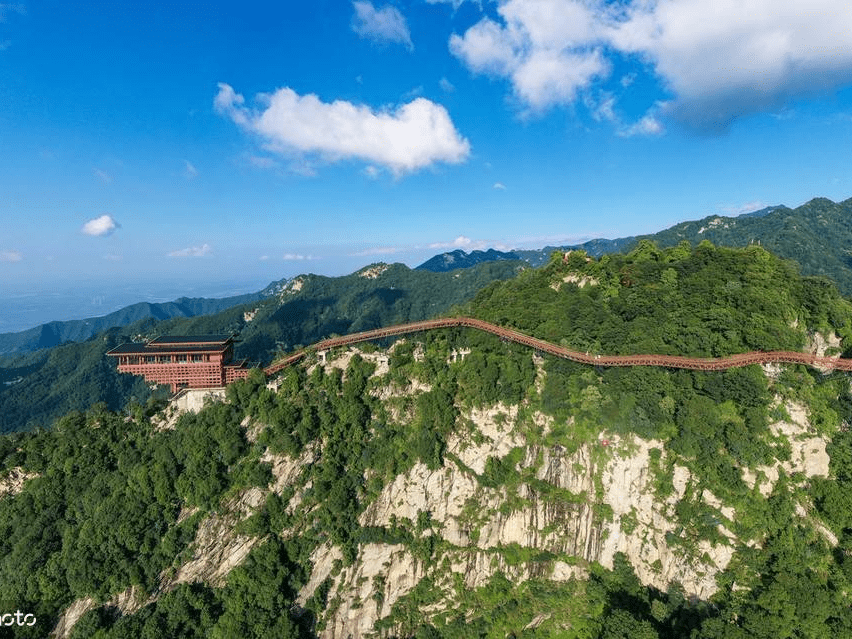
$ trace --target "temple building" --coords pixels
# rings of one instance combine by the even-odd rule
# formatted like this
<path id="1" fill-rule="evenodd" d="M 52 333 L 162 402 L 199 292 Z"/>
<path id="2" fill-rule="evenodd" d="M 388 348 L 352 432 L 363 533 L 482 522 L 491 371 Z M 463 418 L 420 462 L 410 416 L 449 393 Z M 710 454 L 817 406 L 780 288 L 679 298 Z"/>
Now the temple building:
<path id="1" fill-rule="evenodd" d="M 234 351 L 234 335 L 205 335 L 201 336 L 160 336 L 146 343 L 125 343 L 107 352 L 107 355 L 117 359 L 119 372 L 145 376 L 146 381 L 170 385 L 174 393 L 184 388 L 212 388 L 224 386 L 236 380 L 245 378 L 251 370 L 245 360 L 233 361 Z"/>

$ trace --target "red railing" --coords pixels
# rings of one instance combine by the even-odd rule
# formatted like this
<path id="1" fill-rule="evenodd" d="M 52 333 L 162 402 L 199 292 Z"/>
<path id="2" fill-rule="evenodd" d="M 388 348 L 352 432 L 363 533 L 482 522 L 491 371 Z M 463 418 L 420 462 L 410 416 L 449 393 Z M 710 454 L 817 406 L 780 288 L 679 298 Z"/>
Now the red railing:
<path id="1" fill-rule="evenodd" d="M 442 328 L 464 327 L 481 330 L 552 355 L 585 364 L 600 366 L 653 366 L 697 370 L 721 370 L 754 364 L 785 363 L 801 364 L 819 368 L 852 371 L 852 359 L 840 359 L 836 357 L 822 357 L 807 353 L 784 351 L 754 352 L 738 354 L 722 358 L 695 358 L 679 356 L 647 354 L 621 356 L 613 355 L 593 355 L 568 349 L 559 345 L 473 318 L 459 317 L 436 319 L 397 325 L 324 340 L 272 364 L 264 369 L 267 375 L 271 375 L 303 358 L 309 351 L 324 350 L 356 343 L 411 333 Z"/>

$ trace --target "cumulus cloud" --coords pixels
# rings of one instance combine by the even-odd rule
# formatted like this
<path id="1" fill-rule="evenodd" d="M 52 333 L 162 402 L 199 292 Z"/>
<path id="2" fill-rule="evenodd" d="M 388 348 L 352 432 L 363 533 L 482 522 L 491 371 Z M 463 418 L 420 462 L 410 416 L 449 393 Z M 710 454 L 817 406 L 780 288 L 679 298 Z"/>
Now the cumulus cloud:
<path id="1" fill-rule="evenodd" d="M 392 110 L 388 109 L 376 111 L 367 106 L 341 101 L 326 103 L 313 94 L 301 96 L 289 88 L 282 88 L 271 94 L 259 96 L 258 100 L 264 108 L 258 111 L 245 106 L 245 99 L 226 84 L 219 84 L 219 92 L 214 101 L 215 109 L 246 130 L 257 135 L 264 141 L 266 150 L 288 156 L 310 156 L 328 162 L 356 159 L 385 167 L 397 176 L 424 168 L 437 162 L 462 163 L 470 155 L 470 144 L 456 130 L 445 108 L 424 98 L 417 98 Z"/>
<path id="2" fill-rule="evenodd" d="M 182 258 L 187 257 L 202 257 L 207 255 L 212 251 L 212 247 L 206 243 L 199 247 L 189 247 L 172 251 L 167 254 L 168 257 Z"/>
<path id="3" fill-rule="evenodd" d="M 352 30 L 363 38 L 379 43 L 399 43 L 405 45 L 410 51 L 414 48 L 411 40 L 410 33 L 406 20 L 399 10 L 389 5 L 377 10 L 370 1 L 357 1 L 352 3 L 355 11 L 352 21 Z"/>
<path id="4" fill-rule="evenodd" d="M 502 24 L 485 17 L 461 36 L 452 34 L 449 44 L 451 52 L 475 72 L 507 77 L 511 80 L 515 96 L 525 105 L 528 111 L 539 113 L 557 105 L 572 103 L 580 90 L 590 85 L 594 79 L 606 76 L 611 66 L 601 51 L 603 43 L 596 33 L 596 15 L 592 7 L 578 0 L 510 0 L 501 4 L 498 9 Z"/>
<path id="5" fill-rule="evenodd" d="M 101 216 L 88 221 L 82 227 L 81 232 L 87 235 L 94 236 L 106 236 L 112 234 L 119 226 L 115 220 L 109 215 L 105 214 Z"/>
<path id="6" fill-rule="evenodd" d="M 501 0 L 497 10 L 499 22 L 485 17 L 461 35 L 452 35 L 449 49 L 473 71 L 508 78 L 515 96 L 528 111 L 540 112 L 555 106 L 572 104 L 583 91 L 609 75 L 613 53 L 630 56 L 648 65 L 672 97 L 663 113 L 690 126 L 707 131 L 724 131 L 736 117 L 776 109 L 794 96 L 830 91 L 852 80 L 852 14 L 845 0 L 632 0 L 614 3 L 601 0 Z M 630 75 L 622 77 L 622 86 L 627 89 L 635 78 Z"/>
<path id="7" fill-rule="evenodd" d="M 22 252 L 15 250 L 0 250 L 0 262 L 5 262 L 9 263 L 16 262 L 20 262 L 23 258 Z"/>
<path id="8" fill-rule="evenodd" d="M 506 186 L 503 183 L 499 182 L 495 182 L 492 188 L 498 190 L 506 190 Z"/>

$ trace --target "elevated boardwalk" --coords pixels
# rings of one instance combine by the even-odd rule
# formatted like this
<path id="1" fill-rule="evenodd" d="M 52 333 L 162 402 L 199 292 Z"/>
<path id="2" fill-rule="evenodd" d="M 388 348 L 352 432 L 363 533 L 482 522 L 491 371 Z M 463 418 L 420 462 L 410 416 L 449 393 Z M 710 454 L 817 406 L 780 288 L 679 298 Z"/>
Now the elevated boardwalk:
<path id="1" fill-rule="evenodd" d="M 719 358 L 694 358 L 681 356 L 646 354 L 620 356 L 616 355 L 595 355 L 571 350 L 562 346 L 481 320 L 466 317 L 436 319 L 397 325 L 323 340 L 272 364 L 264 370 L 267 375 L 272 375 L 302 359 L 309 352 L 324 350 L 346 345 L 416 332 L 445 328 L 465 327 L 488 332 L 510 341 L 559 357 L 584 364 L 609 367 L 642 366 L 656 366 L 670 368 L 713 371 L 759 364 L 781 363 L 800 364 L 826 370 L 852 371 L 852 359 L 843 359 L 789 351 L 756 351 Z"/>

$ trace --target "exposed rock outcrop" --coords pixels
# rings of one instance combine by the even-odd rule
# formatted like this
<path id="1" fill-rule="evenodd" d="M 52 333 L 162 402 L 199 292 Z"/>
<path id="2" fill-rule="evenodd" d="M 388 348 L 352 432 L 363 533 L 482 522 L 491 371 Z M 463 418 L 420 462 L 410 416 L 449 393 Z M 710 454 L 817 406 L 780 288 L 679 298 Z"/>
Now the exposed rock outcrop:
<path id="1" fill-rule="evenodd" d="M 599 442 L 586 444 L 570 454 L 564 447 L 525 444 L 516 426 L 517 407 L 498 406 L 468 412 L 464 417 L 475 423 L 476 428 L 452 436 L 447 447 L 463 465 L 449 461 L 434 471 L 421 462 L 389 483 L 359 519 L 362 526 L 389 526 L 402 524 L 413 529 L 422 513 L 428 513 L 433 528 L 421 534 L 437 534 L 450 548 L 424 566 L 403 546 L 369 544 L 361 547 L 355 564 L 336 575 L 330 596 L 339 598 L 321 636 L 330 639 L 366 637 L 377 620 L 389 615 L 391 602 L 410 591 L 422 576 L 433 573 L 435 564 L 444 564 L 437 583 L 451 602 L 454 573 L 468 589 L 483 586 L 499 571 L 515 583 L 534 577 L 563 581 L 584 575 L 587 563 L 595 561 L 612 569 L 616 553 L 625 553 L 643 583 L 665 590 L 671 581 L 679 581 L 688 594 L 707 599 L 716 590 L 715 575 L 727 566 L 735 550 L 731 544 L 700 541 L 696 554 L 667 543 L 667 535 L 678 534 L 674 506 L 684 496 L 693 479 L 687 468 L 675 465 L 674 492 L 664 501 L 656 499 L 649 459 L 651 449 L 662 450 L 662 442 L 609 436 L 606 447 Z M 521 482 L 498 487 L 484 486 L 479 478 L 489 457 L 502 457 L 522 445 L 524 456 L 514 469 Z M 314 573 L 299 597 L 304 602 L 321 582 L 331 575 L 334 559 L 341 555 L 328 545 L 315 554 Z M 728 516 L 734 513 L 710 492 L 702 497 Z M 519 556 L 529 553 L 531 560 L 508 561 L 505 551 L 514 548 Z M 554 558 L 544 561 L 531 559 L 543 552 Z M 722 525 L 730 543 L 734 536 Z M 375 594 L 379 584 L 383 588 L 381 597 Z"/>
<path id="2" fill-rule="evenodd" d="M 26 481 L 39 476 L 38 473 L 26 472 L 22 467 L 13 467 L 4 473 L 0 480 L 0 499 L 6 496 L 18 494 L 22 491 Z"/>

